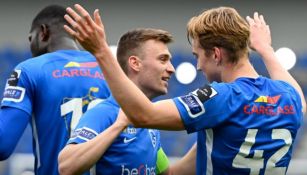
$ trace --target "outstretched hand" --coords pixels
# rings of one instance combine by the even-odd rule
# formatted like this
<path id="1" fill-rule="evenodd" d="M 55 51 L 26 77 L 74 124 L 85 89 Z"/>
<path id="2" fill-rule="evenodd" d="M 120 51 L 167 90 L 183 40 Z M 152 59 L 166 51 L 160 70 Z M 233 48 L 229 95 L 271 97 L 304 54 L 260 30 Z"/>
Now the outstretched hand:
<path id="1" fill-rule="evenodd" d="M 93 14 L 94 19 L 92 19 L 90 14 L 80 5 L 78 4 L 74 4 L 75 10 L 70 7 L 66 8 L 67 13 L 64 17 L 68 23 L 73 27 L 67 26 L 69 25 L 64 25 L 64 29 L 71 35 L 76 38 L 83 47 L 85 49 L 92 53 L 94 55 L 96 55 L 104 52 L 104 49 L 109 49 L 109 47 L 106 40 L 106 36 L 104 26 L 100 17 L 98 8 L 95 10 Z"/>
<path id="2" fill-rule="evenodd" d="M 256 11 L 253 18 L 247 16 L 246 19 L 249 24 L 250 28 L 250 48 L 259 52 L 260 52 L 269 48 L 271 48 L 271 35 L 269 26 L 266 23 L 262 14 L 260 17 Z"/>

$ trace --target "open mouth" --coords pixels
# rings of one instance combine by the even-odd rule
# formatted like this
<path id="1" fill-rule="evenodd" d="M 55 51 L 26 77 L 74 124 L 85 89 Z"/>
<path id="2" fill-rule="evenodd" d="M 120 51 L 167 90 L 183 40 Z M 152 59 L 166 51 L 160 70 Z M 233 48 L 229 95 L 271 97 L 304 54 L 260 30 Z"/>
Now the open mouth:
<path id="1" fill-rule="evenodd" d="M 162 80 L 168 82 L 170 78 L 171 77 L 162 77 Z"/>

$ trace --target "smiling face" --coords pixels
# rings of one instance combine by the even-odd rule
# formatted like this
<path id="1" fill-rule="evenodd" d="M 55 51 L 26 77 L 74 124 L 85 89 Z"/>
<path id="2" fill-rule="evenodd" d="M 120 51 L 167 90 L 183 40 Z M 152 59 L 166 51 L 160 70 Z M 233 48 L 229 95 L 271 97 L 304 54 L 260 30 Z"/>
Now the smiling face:
<path id="1" fill-rule="evenodd" d="M 140 61 L 140 66 L 139 73 L 137 77 L 137 83 L 139 87 L 148 97 L 153 98 L 167 93 L 168 81 L 175 70 L 171 62 L 171 55 L 168 48 L 166 44 L 160 41 L 154 40 L 146 40 L 139 49 L 140 53 L 139 55 Z"/>

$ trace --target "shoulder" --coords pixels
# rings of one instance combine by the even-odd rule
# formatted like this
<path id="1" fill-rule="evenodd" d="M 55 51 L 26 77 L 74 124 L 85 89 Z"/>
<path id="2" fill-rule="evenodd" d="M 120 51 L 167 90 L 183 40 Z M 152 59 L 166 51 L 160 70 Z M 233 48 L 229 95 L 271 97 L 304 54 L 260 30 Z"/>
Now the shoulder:
<path id="1" fill-rule="evenodd" d="M 117 117 L 119 110 L 119 106 L 110 99 L 110 97 L 105 100 L 101 102 L 91 109 L 87 111 L 84 115 L 85 118 L 95 118 L 99 120 L 102 120 L 115 121 Z"/>

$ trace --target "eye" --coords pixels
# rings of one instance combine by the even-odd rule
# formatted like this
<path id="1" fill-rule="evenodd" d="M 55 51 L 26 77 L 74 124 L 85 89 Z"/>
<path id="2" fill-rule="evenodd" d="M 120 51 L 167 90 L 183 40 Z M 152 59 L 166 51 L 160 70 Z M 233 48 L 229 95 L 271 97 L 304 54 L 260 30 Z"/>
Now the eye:
<path id="1" fill-rule="evenodd" d="M 161 55 L 159 58 L 160 61 L 162 62 L 166 62 L 171 59 L 170 58 L 170 57 L 166 55 Z"/>
<path id="2" fill-rule="evenodd" d="M 198 59 L 198 54 L 194 53 L 193 54 L 194 58 L 197 59 Z"/>

